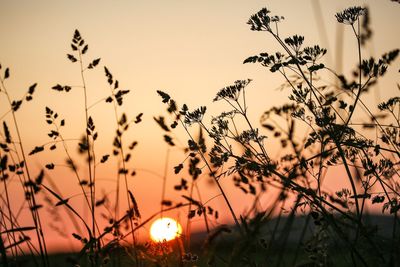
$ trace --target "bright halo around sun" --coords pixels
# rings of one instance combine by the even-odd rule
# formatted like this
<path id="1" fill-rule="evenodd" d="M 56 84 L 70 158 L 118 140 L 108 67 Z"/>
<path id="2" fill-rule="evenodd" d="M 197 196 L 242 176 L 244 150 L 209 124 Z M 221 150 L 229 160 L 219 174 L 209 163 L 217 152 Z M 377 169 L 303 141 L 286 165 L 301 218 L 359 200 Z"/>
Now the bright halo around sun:
<path id="1" fill-rule="evenodd" d="M 182 228 L 180 224 L 175 220 L 167 217 L 162 217 L 164 218 L 160 218 L 153 222 L 150 229 L 150 235 L 152 240 L 156 242 L 170 241 L 178 237 L 182 234 Z"/>

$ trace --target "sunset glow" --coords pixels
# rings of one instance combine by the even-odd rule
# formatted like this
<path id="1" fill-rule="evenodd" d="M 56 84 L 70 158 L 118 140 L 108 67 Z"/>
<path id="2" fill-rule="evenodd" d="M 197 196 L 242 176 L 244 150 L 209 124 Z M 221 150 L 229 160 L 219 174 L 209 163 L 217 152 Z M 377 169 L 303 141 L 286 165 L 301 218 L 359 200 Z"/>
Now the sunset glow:
<path id="1" fill-rule="evenodd" d="M 150 235 L 152 240 L 156 242 L 170 241 L 180 236 L 182 232 L 182 228 L 180 224 L 175 220 L 170 218 L 164 217 L 165 218 L 160 218 L 153 222 L 153 223 L 150 229 Z"/>
<path id="2" fill-rule="evenodd" d="M 400 0 L 348 0 L 326 1 L 319 0 L 189 1 L 170 0 L 138 1 L 79 1 L 24 0 L 20 1 L 2 1 L 0 16 L 2 39 L 0 43 L 0 266 L 50 267 L 111 265 L 115 267 L 136 266 L 326 266 L 394 266 L 400 259 L 398 248 L 400 237 L 400 36 L 395 30 L 400 21 Z"/>

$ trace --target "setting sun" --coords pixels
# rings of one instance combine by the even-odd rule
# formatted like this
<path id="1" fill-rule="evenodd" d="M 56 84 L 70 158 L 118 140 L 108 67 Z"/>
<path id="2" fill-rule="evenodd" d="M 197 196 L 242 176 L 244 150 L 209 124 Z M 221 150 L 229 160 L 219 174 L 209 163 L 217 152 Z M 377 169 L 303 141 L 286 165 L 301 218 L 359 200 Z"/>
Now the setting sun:
<path id="1" fill-rule="evenodd" d="M 179 236 L 182 232 L 182 228 L 180 224 L 176 221 L 175 220 L 170 218 L 165 217 L 163 218 L 158 219 L 152 223 L 150 230 L 150 235 L 153 241 L 157 242 L 168 241 L 172 240 Z"/>

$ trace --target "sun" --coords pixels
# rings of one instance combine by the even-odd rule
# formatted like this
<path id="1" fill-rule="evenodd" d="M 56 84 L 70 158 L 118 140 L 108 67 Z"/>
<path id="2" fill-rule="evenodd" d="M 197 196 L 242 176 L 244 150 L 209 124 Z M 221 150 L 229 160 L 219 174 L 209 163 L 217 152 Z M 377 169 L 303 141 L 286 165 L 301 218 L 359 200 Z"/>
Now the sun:
<path id="1" fill-rule="evenodd" d="M 174 239 L 182 234 L 182 228 L 180 224 L 175 220 L 167 217 L 162 217 L 164 218 L 160 218 L 153 222 L 150 229 L 150 235 L 152 240 L 156 242 L 160 242 L 173 240 Z"/>

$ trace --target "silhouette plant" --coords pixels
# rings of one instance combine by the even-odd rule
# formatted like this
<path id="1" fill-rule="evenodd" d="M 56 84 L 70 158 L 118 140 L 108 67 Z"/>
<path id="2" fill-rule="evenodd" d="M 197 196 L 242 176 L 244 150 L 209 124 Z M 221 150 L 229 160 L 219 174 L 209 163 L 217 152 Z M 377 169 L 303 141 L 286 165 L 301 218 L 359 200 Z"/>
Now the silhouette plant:
<path id="1" fill-rule="evenodd" d="M 122 89 L 118 86 L 120 81 L 116 80 L 108 68 L 104 67 L 105 76 L 110 90 L 110 94 L 89 106 L 88 102 L 87 85 L 85 78 L 85 72 L 96 68 L 100 62 L 100 58 L 94 59 L 85 67 L 84 56 L 88 50 L 88 45 L 81 36 L 78 30 L 76 30 L 71 44 L 73 54 L 67 54 L 68 59 L 73 63 L 79 63 L 82 85 L 77 87 L 83 89 L 84 99 L 84 112 L 86 124 L 85 133 L 78 144 L 80 153 L 86 154 L 88 174 L 87 172 L 87 179 L 82 179 L 78 173 L 75 164 L 70 155 L 63 139 L 55 122 L 52 118 L 56 120 L 56 114 L 50 108 L 46 107 L 46 112 L 47 122 L 56 127 L 56 130 L 52 130 L 49 136 L 63 143 L 68 159 L 71 168 L 74 172 L 91 213 L 91 229 L 87 225 L 88 237 L 84 238 L 77 234 L 73 234 L 75 238 L 83 242 L 84 246 L 80 254 L 89 249 L 90 261 L 93 266 L 97 266 L 102 263 L 100 258 L 108 257 L 106 252 L 116 247 L 120 246 L 124 235 L 120 228 L 122 223 L 128 223 L 131 230 L 132 243 L 134 250 L 136 245 L 136 238 L 133 230 L 135 222 L 139 220 L 141 216 L 134 195 L 129 189 L 127 176 L 129 172 L 128 163 L 131 158 L 131 152 L 125 152 L 133 150 L 137 143 L 135 140 L 127 148 L 123 139 L 124 135 L 128 130 L 132 123 L 136 124 L 141 122 L 142 113 L 138 114 L 134 120 L 129 121 L 128 116 L 124 113 L 120 114 L 118 108 L 123 105 L 124 97 L 131 91 Z M 115 205 L 112 212 L 109 206 L 109 200 L 106 194 L 100 199 L 96 194 L 96 169 L 98 164 L 106 164 L 111 154 L 102 155 L 100 160 L 96 160 L 95 145 L 98 135 L 92 116 L 89 115 L 90 109 L 103 102 L 104 103 L 112 103 L 114 112 L 116 129 L 116 134 L 112 143 L 113 147 L 112 154 L 116 157 L 118 162 L 117 171 Z M 124 179 L 125 191 L 127 199 L 128 210 L 121 220 L 119 213 L 120 199 L 120 179 L 121 175 Z M 96 212 L 96 207 L 104 206 L 108 211 L 110 215 L 106 217 L 110 225 L 106 227 L 103 231 L 99 229 L 98 220 Z M 70 92 L 72 86 L 58 84 L 51 88 L 58 91 Z M 109 241 L 105 242 L 104 237 L 109 232 L 113 238 Z M 45 188 L 58 198 L 60 198 L 53 191 L 46 187 Z M 61 199 L 59 204 L 67 204 L 67 200 Z M 86 189 L 89 189 L 89 197 L 86 196 Z M 137 263 L 138 257 L 134 256 Z M 60 126 L 64 124 L 62 119 Z M 132 255 L 136 255 L 135 249 Z"/>
<path id="2" fill-rule="evenodd" d="M 32 84 L 22 98 L 14 99 L 8 90 L 7 81 L 10 77 L 10 69 L 0 67 L 0 92 L 9 109 L 1 116 L 2 128 L 0 135 L 0 178 L 2 186 L 0 216 L 0 249 L 2 266 L 17 266 L 30 263 L 34 266 L 52 266 L 52 260 L 48 255 L 41 211 L 45 207 L 50 210 L 52 221 L 50 226 L 62 236 L 71 236 L 81 243 L 80 251 L 69 259 L 70 264 L 85 266 L 198 266 L 369 266 L 374 265 L 395 266 L 399 260 L 398 253 L 400 239 L 398 231 L 400 202 L 399 170 L 400 146 L 400 97 L 394 96 L 374 107 L 368 106 L 364 97 L 389 70 L 389 66 L 396 63 L 400 49 L 389 51 L 377 59 L 365 57 L 363 47 L 372 36 L 368 8 L 355 6 L 346 9 L 331 16 L 353 33 L 356 45 L 357 63 L 351 75 L 342 74 L 327 66 L 323 60 L 328 51 L 317 44 L 306 45 L 306 37 L 299 35 L 282 37 L 278 30 L 285 17 L 273 15 L 266 7 L 251 16 L 248 22 L 251 30 L 265 34 L 280 45 L 279 51 L 259 53 L 244 60 L 244 64 L 257 63 L 283 78 L 282 89 L 288 91 L 289 103 L 268 108 L 261 116 L 260 127 L 249 119 L 250 79 L 238 80 L 218 91 L 212 101 L 226 104 L 227 110 L 213 117 L 210 123 L 205 122 L 206 106 L 191 110 L 185 103 L 180 107 L 167 92 L 156 91 L 167 106 L 168 117 L 161 116 L 153 118 L 164 132 L 164 141 L 171 147 L 179 147 L 180 143 L 173 130 L 182 126 L 189 139 L 181 149 L 186 157 L 172 169 L 179 178 L 173 189 L 183 197 L 183 202 L 176 204 L 165 198 L 166 174 L 164 180 L 160 211 L 145 219 L 141 215 L 137 201 L 128 183 L 128 177 L 136 174 L 131 158 L 138 141 L 127 141 L 127 132 L 142 120 L 143 112 L 130 119 L 122 110 L 128 90 L 122 89 L 108 67 L 103 66 L 108 88 L 107 95 L 90 105 L 87 73 L 100 67 L 101 58 L 87 60 L 89 46 L 76 29 L 66 58 L 78 67 L 81 85 L 77 86 L 56 84 L 52 89 L 65 94 L 79 90 L 84 103 L 80 111 L 85 125 L 77 125 L 82 137 L 67 138 L 65 128 L 71 124 L 51 106 L 45 106 L 45 120 L 49 127 L 47 143 L 35 146 L 26 154 L 18 118 L 18 111 L 33 99 L 37 84 Z M 186 233 L 173 242 L 139 244 L 135 234 L 158 215 L 177 209 L 187 210 Z M 51 178 L 51 171 L 66 165 L 53 158 L 34 177 L 29 158 L 54 150 L 62 150 L 80 193 L 67 196 Z M 115 132 L 109 153 L 100 156 L 97 149 L 100 141 L 93 108 L 98 105 L 111 106 Z M 222 185 L 222 179 L 231 179 L 240 194 L 252 195 L 252 208 L 242 213 L 234 209 L 231 202 L 233 196 Z M 115 166 L 115 199 L 107 192 L 99 193 L 98 172 L 100 165 Z M 366 207 L 380 206 L 384 216 L 392 218 L 391 235 L 382 234 L 370 217 Z M 22 222 L 10 188 L 11 182 L 17 182 L 24 195 L 23 207 L 28 205 L 33 224 Z M 208 234 L 197 249 L 191 238 L 191 221 L 199 216 Z M 344 188 L 332 193 L 325 186 L 328 171 L 334 170 L 345 179 L 339 181 Z M 234 225 L 217 224 L 220 213 L 210 203 L 221 198 Z M 208 177 L 220 192 L 211 199 L 202 199 L 204 189 L 198 181 Z M 279 157 L 272 157 L 266 138 L 274 139 L 281 147 Z M 90 211 L 90 219 L 70 200 L 75 197 L 82 198 L 85 208 Z M 69 219 L 75 228 L 66 234 L 56 223 L 61 225 Z M 125 213 L 120 211 L 124 194 L 128 208 Z M 58 213 L 64 208 L 69 217 L 64 218 Z M 333 79 L 333 83 L 325 82 L 321 76 Z M 70 143 L 74 144 L 78 154 L 72 152 Z M 35 241 L 28 236 L 30 232 L 35 232 Z M 366 119 L 354 118 L 361 113 Z"/>
<path id="3" fill-rule="evenodd" d="M 127 165 L 131 157 L 131 152 L 137 144 L 136 140 L 127 147 L 123 139 L 124 135 L 132 124 L 141 123 L 142 113 L 138 114 L 131 122 L 125 113 L 120 114 L 118 108 L 123 104 L 124 96 L 130 92 L 119 88 L 119 82 L 113 76 L 107 67 L 104 67 L 105 75 L 110 88 L 110 94 L 91 105 L 88 104 L 88 94 L 86 78 L 86 72 L 99 67 L 100 57 L 87 63 L 83 60 L 87 54 L 89 46 L 76 29 L 71 44 L 72 53 L 66 55 L 70 61 L 79 65 L 82 86 L 74 86 L 58 84 L 52 87 L 53 90 L 66 93 L 77 89 L 81 90 L 84 101 L 83 114 L 85 125 L 83 129 L 84 135 L 80 138 L 71 139 L 64 136 L 63 130 L 69 123 L 52 108 L 45 106 L 45 119 L 50 128 L 48 134 L 50 141 L 44 144 L 35 146 L 28 155 L 33 156 L 44 151 L 54 151 L 61 148 L 66 156 L 66 162 L 75 177 L 85 204 L 90 210 L 90 223 L 69 201 L 73 196 L 64 196 L 63 192 L 59 190 L 48 174 L 43 169 L 35 180 L 30 177 L 26 155 L 24 151 L 15 114 L 24 102 L 32 100 L 37 85 L 33 84 L 21 100 L 12 101 L 5 85 L 5 80 L 11 76 L 8 67 L 1 79 L 1 92 L 8 98 L 11 110 L 2 116 L 4 134 L 1 135 L 1 172 L 5 193 L 4 199 L 2 194 L 2 202 L 8 207 L 2 210 L 2 229 L 1 234 L 7 236 L 6 243 L 1 239 L 1 251 L 4 265 L 17 264 L 22 261 L 18 256 L 25 255 L 22 246 L 25 241 L 32 254 L 39 254 L 43 257 L 39 263 L 34 256 L 36 266 L 49 266 L 49 261 L 47 256 L 45 238 L 42 228 L 38 210 L 43 207 L 43 203 L 38 205 L 36 196 L 40 191 L 52 210 L 53 218 L 57 212 L 57 206 L 65 207 L 74 225 L 76 232 L 68 233 L 83 244 L 77 259 L 71 259 L 74 263 L 87 262 L 92 266 L 100 266 L 108 256 L 111 250 L 122 246 L 126 239 L 125 232 L 120 229 L 125 224 L 129 224 L 129 231 L 133 239 L 131 243 L 135 246 L 136 241 L 134 228 L 141 216 L 134 196 L 128 187 L 127 174 L 134 169 Z M 95 145 L 99 137 L 90 109 L 101 102 L 106 103 L 113 103 L 116 129 L 112 153 L 118 160 L 116 187 L 116 199 L 114 208 L 110 208 L 107 195 L 100 197 L 96 190 L 96 171 L 99 164 L 107 164 L 110 154 L 102 155 L 99 160 L 96 154 Z M 29 205 L 34 223 L 33 227 L 22 225 L 18 222 L 18 212 L 12 209 L 12 200 L 9 196 L 7 184 L 14 179 L 14 175 L 18 177 L 25 192 L 26 201 Z M 120 180 L 121 174 L 124 179 L 128 210 L 123 216 L 119 216 L 120 196 Z M 82 172 L 67 142 L 76 142 L 78 152 L 86 157 L 86 173 Z M 110 212 L 106 218 L 109 225 L 104 230 L 100 229 L 99 214 L 98 210 L 101 206 Z M 10 113 L 12 117 L 19 141 L 14 141 L 7 123 L 4 119 Z M 39 251 L 24 232 L 36 229 Z M 45 165 L 46 170 L 50 171 L 62 165 L 55 160 Z M 7 260 L 10 253 L 13 257 L 13 261 Z M 136 257 L 131 260 L 138 263 L 140 259 Z M 81 231 L 81 225 L 86 229 L 86 233 Z M 58 216 L 59 223 L 63 223 L 62 219 Z M 130 253 L 136 254 L 134 248 Z M 57 230 L 57 226 L 51 226 Z"/>
<path id="4" fill-rule="evenodd" d="M 211 262 L 225 265 L 254 266 L 261 264 L 282 264 L 296 213 L 304 213 L 306 217 L 292 264 L 298 264 L 299 250 L 305 242 L 304 251 L 309 254 L 309 263 L 324 266 L 344 261 L 351 265 L 392 264 L 396 263 L 399 237 L 397 231 L 399 203 L 399 176 L 397 163 L 399 158 L 399 97 L 393 97 L 378 105 L 378 111 L 374 112 L 367 106 L 362 97 L 387 73 L 388 66 L 395 61 L 399 53 L 399 48 L 382 55 L 379 59 L 363 59 L 362 46 L 372 35 L 367 19 L 360 21 L 369 11 L 363 7 L 350 7 L 335 15 L 338 22 L 350 26 L 357 44 L 358 62 L 351 78 L 331 69 L 320 62 L 328 51 L 318 45 L 305 46 L 305 37 L 298 35 L 283 38 L 279 33 L 279 25 L 285 18 L 281 16 L 273 16 L 266 7 L 251 16 L 248 22 L 251 30 L 266 33 L 279 44 L 283 52 L 263 53 L 245 59 L 243 63 L 257 63 L 275 73 L 279 73 L 284 79 L 283 90 L 289 90 L 289 104 L 271 108 L 262 115 L 261 126 L 281 143 L 283 153 L 279 159 L 272 159 L 265 143 L 266 136 L 248 119 L 249 108 L 246 101 L 246 88 L 252 80 L 239 80 L 217 92 L 214 102 L 223 100 L 230 109 L 212 118 L 210 127 L 204 122 L 205 106 L 190 111 L 186 104 L 179 109 L 171 96 L 164 91 L 157 91 L 172 115 L 173 125 L 181 124 L 189 137 L 188 144 L 190 148 L 189 158 L 199 160 L 218 187 L 241 237 L 232 249 L 229 259 L 215 258 L 215 253 L 211 253 Z M 229 198 L 220 185 L 220 179 L 232 178 L 235 185 L 245 193 L 254 195 L 253 209 L 246 215 L 238 218 L 230 203 Z M 394 216 L 392 238 L 382 239 L 369 222 L 366 205 L 376 205 L 383 202 L 382 212 Z M 331 194 L 323 185 L 328 168 L 341 168 L 351 187 Z M 198 125 L 211 139 L 213 146 L 209 149 L 194 140 L 189 130 L 191 125 Z M 261 197 L 270 194 L 273 186 L 280 192 L 269 208 L 259 210 L 257 203 Z M 372 120 L 368 123 L 356 123 L 353 115 L 363 112 Z M 336 85 L 322 84 L 320 74 L 334 76 Z M 345 259 L 336 259 L 334 249 L 338 246 L 346 247 Z M 262 228 L 271 222 L 277 212 L 275 225 L 272 232 L 266 235 Z M 375 138 L 371 139 L 359 126 L 376 131 Z M 305 244 L 310 219 L 314 221 L 315 227 Z M 263 248 L 266 256 L 259 259 L 254 253 Z M 182 163 L 175 167 L 176 173 L 185 167 Z M 288 210 L 288 216 L 282 218 L 282 210 Z M 298 134 L 306 131 L 307 135 L 303 138 Z M 174 140 L 168 137 L 167 143 L 173 144 Z M 244 123 L 248 129 L 238 129 Z M 273 246 L 279 246 L 277 255 Z M 189 212 L 188 218 L 192 218 L 194 214 Z"/>
<path id="5" fill-rule="evenodd" d="M 49 266 L 46 244 L 42 228 L 42 221 L 38 210 L 43 206 L 37 202 L 36 195 L 40 189 L 39 186 L 43 178 L 43 173 L 34 179 L 30 171 L 26 158 L 27 156 L 24 150 L 21 133 L 16 114 L 24 102 L 32 101 L 37 85 L 36 83 L 30 86 L 27 92 L 22 98 L 13 100 L 6 86 L 6 80 L 10 78 L 10 69 L 5 67 L 4 74 L 0 79 L 1 84 L 0 93 L 4 95 L 9 105 L 9 110 L 1 117 L 2 121 L 4 134 L 1 135 L 0 168 L 1 180 L 4 186 L 4 195 L 6 196 L 1 195 L 3 204 L 5 208 L 1 210 L 1 218 L 3 231 L 0 232 L 6 235 L 7 244 L 1 239 L 0 249 L 2 254 L 3 261 L 7 264 L 7 251 L 10 251 L 11 255 L 15 258 L 20 255 L 19 246 L 23 243 L 31 244 L 30 239 L 24 232 L 35 230 L 38 243 L 38 248 L 29 246 L 31 253 L 36 252 L 40 254 L 43 266 Z M 34 226 L 24 226 L 19 223 L 17 217 L 12 208 L 14 204 L 11 197 L 8 188 L 9 181 L 15 178 L 20 181 L 25 196 L 25 200 L 28 205 Z M 16 137 L 11 135 L 11 132 L 5 119 L 11 113 L 11 118 L 15 132 Z M 0 64 L 0 70 L 3 68 Z"/>

